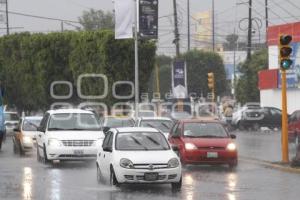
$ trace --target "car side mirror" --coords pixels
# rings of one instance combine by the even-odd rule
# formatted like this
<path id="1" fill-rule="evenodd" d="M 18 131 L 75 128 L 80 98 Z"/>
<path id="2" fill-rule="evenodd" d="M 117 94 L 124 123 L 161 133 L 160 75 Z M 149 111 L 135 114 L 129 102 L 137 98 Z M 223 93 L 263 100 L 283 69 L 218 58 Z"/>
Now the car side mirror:
<path id="1" fill-rule="evenodd" d="M 41 128 L 43 127 L 38 127 L 37 130 L 39 132 L 46 132 Z"/>
<path id="2" fill-rule="evenodd" d="M 103 147 L 103 151 L 108 152 L 112 152 L 112 147 Z"/>
<path id="3" fill-rule="evenodd" d="M 171 147 L 173 151 L 178 152 L 179 151 L 179 147 L 176 145 L 172 145 Z"/>
<path id="4" fill-rule="evenodd" d="M 231 139 L 236 139 L 236 135 L 232 134 L 230 136 Z"/>
<path id="5" fill-rule="evenodd" d="M 105 133 L 109 131 L 110 127 L 103 127 L 103 132 Z"/>

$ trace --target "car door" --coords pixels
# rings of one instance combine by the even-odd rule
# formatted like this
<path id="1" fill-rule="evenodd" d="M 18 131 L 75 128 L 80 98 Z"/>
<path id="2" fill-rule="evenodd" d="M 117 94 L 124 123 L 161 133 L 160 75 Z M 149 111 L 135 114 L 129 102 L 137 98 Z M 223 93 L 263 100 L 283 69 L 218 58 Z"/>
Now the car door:
<path id="1" fill-rule="evenodd" d="M 40 125 L 37 131 L 37 138 L 36 136 L 37 147 L 40 155 L 43 156 L 44 156 L 43 152 L 45 137 L 47 125 L 47 123 L 49 119 L 50 114 L 48 113 L 46 113 L 41 121 Z"/>
<path id="2" fill-rule="evenodd" d="M 102 164 L 102 172 L 106 178 L 109 178 L 110 172 L 110 165 L 112 162 L 113 144 L 113 137 L 114 135 L 112 131 L 108 131 L 106 137 L 106 142 L 105 140 L 102 147 L 103 151 L 102 160 L 101 166 Z"/>
<path id="3" fill-rule="evenodd" d="M 175 129 L 171 137 L 172 143 L 177 146 L 180 152 L 184 151 L 183 150 L 183 142 L 181 138 L 182 134 L 183 123 L 178 123 L 178 125 L 179 126 L 175 127 Z"/>
<path id="4" fill-rule="evenodd" d="M 271 116 L 270 125 L 273 127 L 281 127 L 281 117 L 282 115 L 280 110 L 275 108 L 270 108 L 270 112 Z"/>

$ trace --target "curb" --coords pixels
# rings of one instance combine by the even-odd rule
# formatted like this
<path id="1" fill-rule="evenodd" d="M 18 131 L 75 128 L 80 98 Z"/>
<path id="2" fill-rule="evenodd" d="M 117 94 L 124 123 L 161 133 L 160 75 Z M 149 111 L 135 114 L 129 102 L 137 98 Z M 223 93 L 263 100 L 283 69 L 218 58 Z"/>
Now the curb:
<path id="1" fill-rule="evenodd" d="M 291 173 L 300 174 L 300 168 L 294 168 L 289 165 L 285 164 L 276 163 L 268 161 L 266 161 L 254 158 L 243 156 L 239 156 L 240 158 L 239 160 L 256 164 L 266 167 L 266 168 L 280 170 L 280 171 L 287 172 Z"/>

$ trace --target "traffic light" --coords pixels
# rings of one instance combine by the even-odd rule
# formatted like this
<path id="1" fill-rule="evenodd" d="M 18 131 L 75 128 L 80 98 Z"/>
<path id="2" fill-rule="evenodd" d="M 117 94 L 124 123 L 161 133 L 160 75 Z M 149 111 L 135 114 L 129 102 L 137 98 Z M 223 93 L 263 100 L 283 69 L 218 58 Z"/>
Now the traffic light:
<path id="1" fill-rule="evenodd" d="M 210 72 L 212 73 L 208 73 L 207 75 L 208 77 L 208 88 L 212 90 L 213 90 L 215 85 L 214 86 L 215 82 L 214 77 L 214 73 Z"/>
<path id="2" fill-rule="evenodd" d="M 292 40 L 292 36 L 290 35 L 281 35 L 279 38 L 279 63 L 281 70 L 286 70 L 290 69 L 291 66 L 293 62 L 290 58 L 292 51 L 291 45 L 290 44 Z"/>

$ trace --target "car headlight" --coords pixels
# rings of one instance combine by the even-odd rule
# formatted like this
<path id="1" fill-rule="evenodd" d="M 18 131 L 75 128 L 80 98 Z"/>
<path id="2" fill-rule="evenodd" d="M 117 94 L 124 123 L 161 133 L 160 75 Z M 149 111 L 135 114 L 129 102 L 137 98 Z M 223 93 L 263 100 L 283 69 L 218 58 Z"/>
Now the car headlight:
<path id="1" fill-rule="evenodd" d="M 229 143 L 226 148 L 227 150 L 231 151 L 235 151 L 236 149 L 236 144 L 234 143 Z"/>
<path id="2" fill-rule="evenodd" d="M 128 160 L 130 159 L 122 158 L 120 161 L 120 166 L 124 168 L 129 168 L 127 169 L 133 168 L 133 164 L 132 161 Z"/>
<path id="3" fill-rule="evenodd" d="M 196 150 L 197 148 L 194 144 L 190 143 L 186 143 L 185 145 L 185 149 L 188 150 Z"/>
<path id="4" fill-rule="evenodd" d="M 168 163 L 168 167 L 171 168 L 175 168 L 179 166 L 179 162 L 177 158 L 173 158 L 169 160 Z"/>
<path id="5" fill-rule="evenodd" d="M 29 136 L 23 136 L 22 140 L 23 138 L 23 143 L 32 143 L 32 138 Z"/>
<path id="6" fill-rule="evenodd" d="M 48 142 L 48 146 L 57 147 L 58 147 L 62 146 L 62 142 L 60 140 L 56 139 L 49 139 Z"/>

